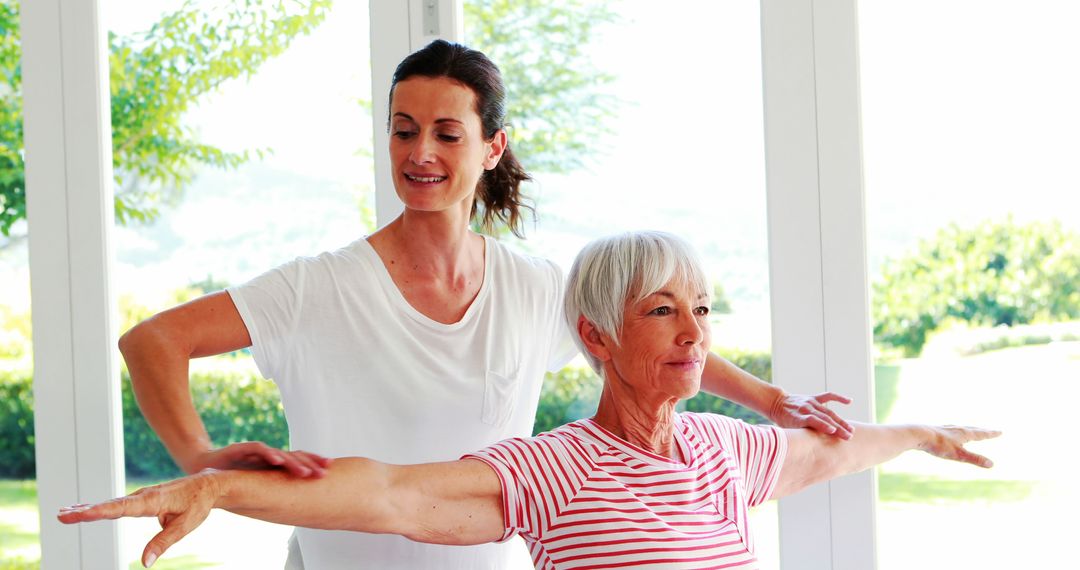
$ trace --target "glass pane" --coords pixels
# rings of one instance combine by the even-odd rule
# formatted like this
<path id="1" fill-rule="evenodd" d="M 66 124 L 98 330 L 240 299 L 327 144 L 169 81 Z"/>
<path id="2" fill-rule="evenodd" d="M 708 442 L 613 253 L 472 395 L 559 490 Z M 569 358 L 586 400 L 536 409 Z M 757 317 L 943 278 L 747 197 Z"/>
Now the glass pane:
<path id="1" fill-rule="evenodd" d="M 921 453 L 908 453 L 880 468 L 878 522 L 880 570 L 920 567 L 977 568 L 1057 567 L 1072 557 L 1067 527 L 1048 522 L 1068 504 L 1079 504 L 1065 455 L 1047 444 L 1048 434 L 1069 433 L 1080 372 L 1080 195 L 1077 169 L 1080 82 L 1073 70 L 1080 43 L 1074 27 L 1080 8 L 1071 3 L 1046 1 L 1025 2 L 921 1 L 900 3 L 862 2 L 860 10 L 868 248 L 873 294 L 878 415 L 883 421 L 972 424 L 1004 430 L 1002 438 L 969 446 L 996 462 L 990 470 L 938 460 Z"/>
<path id="2" fill-rule="evenodd" d="M 590 239 L 620 231 L 650 229 L 674 232 L 695 245 L 720 292 L 712 315 L 714 349 L 758 376 L 769 378 L 770 328 L 762 107 L 759 4 L 755 2 L 685 2 L 661 6 L 648 1 L 521 3 L 469 0 L 465 4 L 465 42 L 489 55 L 502 70 L 507 84 L 511 147 L 536 180 L 528 190 L 536 201 L 538 221 L 526 229 L 526 240 L 505 239 L 526 252 L 552 259 L 568 270 L 575 255 Z M 535 429 L 539 432 L 594 413 L 600 385 L 581 358 L 545 383 Z M 777 567 L 776 513 L 772 505 L 758 511 L 753 528 L 764 568 Z M 710 397 L 700 396 L 686 405 L 689 410 L 725 412 L 759 422 L 760 417 Z"/>
<path id="3" fill-rule="evenodd" d="M 36 566 L 40 559 L 39 520 L 35 475 L 34 426 L 32 394 L 33 363 L 31 338 L 30 287 L 26 234 L 24 180 L 19 3 L 14 0 L 0 0 L 0 567 Z"/>
<path id="4" fill-rule="evenodd" d="M 321 0 L 241 2 L 221 0 L 110 0 L 107 6 L 110 33 L 114 156 L 118 201 L 116 284 L 123 331 L 154 313 L 191 298 L 240 283 L 293 258 L 339 248 L 369 230 L 372 217 L 368 200 L 372 186 L 368 3 Z M 192 361 L 191 380 L 196 404 L 215 444 L 251 439 L 286 447 L 289 438 L 276 387 L 260 377 L 248 352 L 243 352 Z M 203 526 L 166 553 L 177 567 L 282 568 L 291 529 L 215 511 Z M 124 416 L 127 475 L 130 489 L 177 475 L 177 470 L 140 415 L 124 372 Z M 125 560 L 137 560 L 146 541 L 156 532 L 156 520 L 125 520 Z"/>

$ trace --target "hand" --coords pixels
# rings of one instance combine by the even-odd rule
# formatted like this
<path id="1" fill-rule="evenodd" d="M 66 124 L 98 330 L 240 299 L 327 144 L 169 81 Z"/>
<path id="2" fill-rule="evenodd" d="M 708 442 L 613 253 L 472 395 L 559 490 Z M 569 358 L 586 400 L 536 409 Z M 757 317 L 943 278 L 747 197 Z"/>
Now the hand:
<path id="1" fill-rule="evenodd" d="M 245 470 L 277 469 L 286 471 L 291 475 L 302 478 L 306 477 L 321 478 L 332 461 L 328 458 L 304 451 L 287 451 L 274 448 L 259 442 L 242 442 L 231 444 L 225 447 L 205 452 L 196 457 L 184 470 L 191 472 L 198 472 L 206 468 L 222 470 L 240 469 Z"/>
<path id="2" fill-rule="evenodd" d="M 968 442 L 995 438 L 1001 435 L 1000 431 L 972 427 L 956 426 L 946 425 L 948 426 L 929 426 L 930 436 L 919 448 L 937 457 L 967 463 L 985 468 L 993 467 L 993 461 L 983 456 L 969 451 L 962 446 Z"/>
<path id="3" fill-rule="evenodd" d="M 836 436 L 845 440 L 850 439 L 852 434 L 852 426 L 824 404 L 831 402 L 837 402 L 849 405 L 851 399 L 831 392 L 826 392 L 815 396 L 784 393 L 770 408 L 769 419 L 782 428 L 809 428 L 822 433 Z"/>
<path id="4" fill-rule="evenodd" d="M 62 523 L 69 524 L 127 517 L 157 517 L 162 530 L 150 540 L 144 549 L 141 560 L 144 566 L 148 568 L 170 547 L 197 527 L 206 519 L 211 509 L 224 490 L 217 478 L 221 473 L 213 470 L 207 470 L 198 474 L 155 486 L 141 489 L 126 497 L 115 499 L 94 505 L 76 505 L 61 509 L 57 519 Z"/>

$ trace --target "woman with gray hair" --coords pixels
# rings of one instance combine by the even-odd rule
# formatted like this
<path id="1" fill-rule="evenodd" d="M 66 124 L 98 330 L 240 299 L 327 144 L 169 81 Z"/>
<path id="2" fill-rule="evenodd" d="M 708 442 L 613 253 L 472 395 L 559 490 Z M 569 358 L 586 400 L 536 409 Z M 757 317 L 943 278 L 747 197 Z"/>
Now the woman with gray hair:
<path id="1" fill-rule="evenodd" d="M 757 566 L 746 510 L 769 499 L 791 494 L 815 483 L 869 468 L 913 448 L 941 457 L 989 468 L 990 460 L 964 449 L 964 443 L 999 436 L 997 431 L 950 426 L 905 426 L 855 425 L 851 438 L 845 441 L 810 430 L 750 425 L 724 416 L 676 412 L 676 403 L 697 393 L 710 344 L 708 283 L 691 249 L 677 237 L 659 232 L 636 232 L 602 239 L 589 244 L 577 257 L 568 280 L 564 311 L 580 346 L 605 383 L 596 415 L 532 438 L 508 439 L 456 461 L 415 465 L 392 465 L 361 458 L 336 459 L 323 479 L 299 480 L 280 472 L 207 471 L 95 506 L 79 505 L 60 512 L 61 522 L 72 523 L 128 516 L 157 516 L 164 529 L 147 544 L 142 561 L 149 566 L 163 551 L 200 524 L 214 507 L 265 520 L 306 527 L 398 534 L 420 542 L 464 545 L 506 540 L 519 533 L 529 545 L 536 568 L 753 568 Z"/>

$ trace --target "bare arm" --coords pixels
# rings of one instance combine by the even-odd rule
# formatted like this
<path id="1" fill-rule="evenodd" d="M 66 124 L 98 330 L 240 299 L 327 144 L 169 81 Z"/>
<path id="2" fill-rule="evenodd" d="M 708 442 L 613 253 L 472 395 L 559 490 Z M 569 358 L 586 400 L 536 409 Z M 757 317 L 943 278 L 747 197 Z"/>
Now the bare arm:
<path id="1" fill-rule="evenodd" d="M 990 459 L 966 450 L 963 445 L 968 442 L 997 437 L 1001 432 L 972 427 L 909 425 L 880 425 L 855 423 L 851 439 L 843 441 L 806 429 L 785 430 L 788 442 L 788 452 L 780 473 L 779 480 L 771 498 L 778 498 L 795 493 L 811 485 L 872 467 L 889 460 L 905 451 L 919 449 L 941 458 L 964 462 L 986 468 L 992 467 Z"/>
<path id="2" fill-rule="evenodd" d="M 187 473 L 194 473 L 208 467 L 231 468 L 279 466 L 297 475 L 321 475 L 326 460 L 311 454 L 281 452 L 257 442 L 239 444 L 215 451 L 192 401 L 188 379 L 189 359 L 229 352 L 251 346 L 250 336 L 228 292 L 220 292 L 207 295 L 160 313 L 138 324 L 121 337 L 119 346 L 129 371 L 135 396 L 143 415 L 178 465 Z"/>
<path id="3" fill-rule="evenodd" d="M 91 506 L 78 506 L 60 511 L 59 520 L 67 524 L 125 517 L 155 516 L 162 522 L 163 530 L 146 545 L 142 560 L 146 566 L 204 521 L 211 508 L 222 508 L 243 515 L 272 522 L 313 528 L 399 534 L 420 542 L 457 545 L 477 544 L 499 540 L 504 532 L 500 481 L 490 467 L 475 460 L 403 466 L 391 465 L 360 458 L 336 459 L 323 479 L 294 479 L 279 471 L 209 471 L 138 491 L 130 496 Z"/>
<path id="4" fill-rule="evenodd" d="M 830 402 L 851 403 L 848 398 L 829 392 L 813 396 L 789 394 L 779 387 L 761 380 L 714 353 L 709 353 L 700 384 L 705 391 L 748 407 L 784 428 L 806 427 L 844 439 L 850 438 L 851 425 L 824 405 Z"/>

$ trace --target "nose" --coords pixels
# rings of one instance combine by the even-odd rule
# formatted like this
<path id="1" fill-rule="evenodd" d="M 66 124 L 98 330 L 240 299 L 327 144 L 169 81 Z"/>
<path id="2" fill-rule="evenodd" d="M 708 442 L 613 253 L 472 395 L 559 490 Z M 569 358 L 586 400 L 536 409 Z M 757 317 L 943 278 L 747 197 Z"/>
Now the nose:
<path id="1" fill-rule="evenodd" d="M 410 153 L 409 158 L 411 162 L 418 165 L 430 163 L 434 161 L 434 142 L 431 136 L 425 133 L 421 133 L 416 136 L 415 141 Z"/>
<path id="2" fill-rule="evenodd" d="M 678 333 L 676 340 L 677 344 L 684 346 L 692 346 L 700 343 L 705 339 L 707 323 L 700 319 L 691 312 L 680 314 Z"/>

